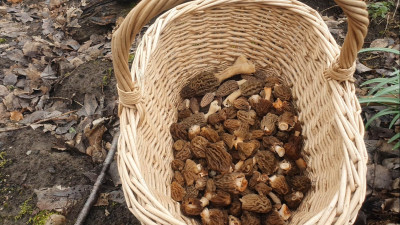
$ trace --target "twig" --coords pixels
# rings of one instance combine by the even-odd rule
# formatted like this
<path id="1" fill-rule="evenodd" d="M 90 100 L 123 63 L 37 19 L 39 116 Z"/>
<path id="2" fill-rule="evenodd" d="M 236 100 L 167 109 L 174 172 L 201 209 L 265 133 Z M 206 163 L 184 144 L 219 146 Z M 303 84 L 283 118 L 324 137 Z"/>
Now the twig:
<path id="1" fill-rule="evenodd" d="M 74 102 L 81 106 L 82 108 L 83 106 L 83 104 L 75 100 L 67 98 L 61 97 L 51 97 L 48 99 L 58 99 L 63 100 L 70 101 L 72 105 L 72 102 Z"/>
<path id="2" fill-rule="evenodd" d="M 327 8 L 321 11 L 320 14 L 321 14 L 326 11 L 336 7 L 338 7 L 338 5 L 334 5 L 332 6 Z"/>
<path id="3" fill-rule="evenodd" d="M 77 219 L 75 223 L 75 225 L 82 225 L 86 218 L 92 206 L 95 202 L 97 198 L 97 194 L 104 179 L 106 171 L 108 170 L 109 166 L 111 163 L 113 158 L 116 151 L 119 134 L 119 132 L 114 136 L 111 147 L 103 164 L 103 166 L 102 170 L 95 183 L 89 197 L 86 202 L 84 206 L 79 214 Z"/>
<path id="4" fill-rule="evenodd" d="M 23 129 L 29 127 L 29 126 L 38 124 L 49 121 L 53 120 L 57 120 L 60 119 L 61 116 L 63 116 L 77 112 L 79 110 L 72 110 L 74 111 L 69 111 L 60 115 L 53 117 L 40 120 L 36 122 L 32 123 L 19 127 L 8 128 L 4 128 L 0 129 L 0 133 L 5 132 L 13 131 Z"/>

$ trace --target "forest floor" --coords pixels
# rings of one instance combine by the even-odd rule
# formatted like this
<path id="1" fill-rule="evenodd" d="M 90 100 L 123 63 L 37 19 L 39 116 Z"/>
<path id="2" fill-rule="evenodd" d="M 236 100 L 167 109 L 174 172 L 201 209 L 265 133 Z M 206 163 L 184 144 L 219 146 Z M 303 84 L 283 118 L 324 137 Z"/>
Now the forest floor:
<path id="1" fill-rule="evenodd" d="M 111 10 L 104 13 L 94 7 L 95 0 L 72 1 L 60 0 L 0 0 L 0 224 L 38 224 L 51 214 L 65 215 L 67 224 L 73 224 L 84 204 L 99 173 L 113 137 L 117 131 L 119 124 L 117 113 L 118 98 L 111 60 L 111 35 L 114 27 L 134 4 L 106 1 Z M 389 130 L 390 117 L 382 117 L 367 130 L 365 139 L 369 156 L 368 169 L 368 187 L 366 199 L 356 224 L 380 224 L 399 223 L 400 169 L 400 151 L 390 150 L 394 146 L 386 143 L 389 138 L 399 131 L 399 124 Z M 85 224 L 140 224 L 127 208 L 123 196 L 115 160 L 111 166 L 101 187 L 99 200 L 91 209 Z M 356 77 L 357 94 L 365 96 L 366 90 L 357 87 L 365 80 L 385 76 L 399 66 L 399 58 L 392 54 L 371 53 L 361 55 L 357 67 Z M 399 23 L 395 20 L 376 19 L 371 21 L 370 29 L 364 46 L 399 48 Z M 302 0 L 307 4 L 320 12 L 338 43 L 342 45 L 346 30 L 346 20 L 341 10 L 332 1 Z M 368 118 L 381 109 L 378 107 L 364 107 L 363 118 Z"/>

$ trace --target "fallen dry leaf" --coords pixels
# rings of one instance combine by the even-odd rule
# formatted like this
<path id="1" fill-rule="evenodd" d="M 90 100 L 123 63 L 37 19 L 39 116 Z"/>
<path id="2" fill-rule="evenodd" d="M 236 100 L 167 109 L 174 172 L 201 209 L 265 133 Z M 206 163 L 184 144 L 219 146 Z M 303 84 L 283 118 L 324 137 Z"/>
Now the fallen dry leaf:
<path id="1" fill-rule="evenodd" d="M 18 121 L 17 122 L 23 119 L 23 116 L 21 112 L 17 111 L 14 111 L 10 112 L 10 120 L 14 121 Z"/>
<path id="2" fill-rule="evenodd" d="M 8 0 L 6 1 L 14 4 L 22 2 L 22 0 Z"/>
<path id="3" fill-rule="evenodd" d="M 98 198 L 96 204 L 95 202 L 94 206 L 106 206 L 110 203 L 108 201 L 109 199 L 109 193 L 101 193 Z"/>

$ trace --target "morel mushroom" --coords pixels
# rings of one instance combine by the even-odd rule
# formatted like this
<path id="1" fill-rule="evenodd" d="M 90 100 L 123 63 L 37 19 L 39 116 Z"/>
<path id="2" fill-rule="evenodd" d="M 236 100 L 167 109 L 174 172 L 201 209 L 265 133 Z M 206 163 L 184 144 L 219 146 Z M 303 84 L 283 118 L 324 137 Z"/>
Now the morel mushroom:
<path id="1" fill-rule="evenodd" d="M 234 173 L 229 173 L 221 175 L 218 176 L 214 178 L 214 182 L 217 188 L 219 188 L 233 194 L 239 194 L 239 193 L 244 191 L 247 187 L 248 182 L 246 179 L 244 174 L 242 173 L 232 172 Z"/>
<path id="2" fill-rule="evenodd" d="M 211 103 L 214 99 L 215 96 L 215 92 L 208 92 L 210 93 L 206 93 L 203 97 L 200 102 L 200 107 L 204 108 L 205 107 Z"/>
<path id="3" fill-rule="evenodd" d="M 175 171 L 181 171 L 184 167 L 185 163 L 182 160 L 178 159 L 174 159 L 171 163 L 171 168 Z"/>
<path id="4" fill-rule="evenodd" d="M 233 101 L 242 95 L 243 96 L 249 96 L 254 95 L 258 93 L 262 90 L 263 86 L 263 82 L 252 80 L 254 81 L 247 81 L 243 83 L 243 84 L 239 86 L 239 90 L 234 91 L 234 92 L 227 97 L 223 102 L 223 104 L 226 108 L 227 107 L 233 104 Z"/>
<path id="5" fill-rule="evenodd" d="M 249 158 L 244 161 L 242 165 L 239 169 L 238 172 L 242 172 L 243 173 L 247 176 L 248 175 L 252 175 L 253 171 L 253 168 L 256 163 L 256 161 L 254 157 L 253 158 Z"/>
<path id="6" fill-rule="evenodd" d="M 282 175 L 275 175 L 269 178 L 269 182 L 271 186 L 274 191 L 281 195 L 284 195 L 288 193 L 289 191 L 289 187 L 284 176 Z"/>
<path id="7" fill-rule="evenodd" d="M 247 111 L 239 110 L 237 113 L 237 118 L 241 121 L 248 124 L 253 125 L 254 125 L 256 118 L 256 112 L 253 110 Z"/>
<path id="8" fill-rule="evenodd" d="M 198 178 L 195 182 L 195 188 L 198 190 L 204 190 L 206 188 L 207 178 L 208 177 L 202 177 Z"/>
<path id="9" fill-rule="evenodd" d="M 201 136 L 195 136 L 191 141 L 191 149 L 194 156 L 198 158 L 205 158 L 206 146 L 207 148 L 208 143 L 209 143 L 207 139 Z"/>
<path id="10" fill-rule="evenodd" d="M 224 127 L 231 133 L 235 132 L 234 131 L 239 129 L 242 124 L 243 123 L 239 120 L 233 119 L 228 119 L 224 121 Z"/>
<path id="11" fill-rule="evenodd" d="M 282 219 L 287 220 L 291 217 L 291 212 L 289 208 L 288 208 L 286 204 L 283 204 L 279 211 L 279 213 L 282 218 Z"/>
<path id="12" fill-rule="evenodd" d="M 259 172 L 255 170 L 254 172 L 253 170 L 253 174 L 249 181 L 248 187 L 251 189 L 254 189 L 257 184 L 261 182 L 264 183 L 269 179 L 267 174 L 262 174 Z"/>
<path id="13" fill-rule="evenodd" d="M 281 142 L 276 138 L 272 136 L 267 136 L 263 138 L 263 146 L 272 151 L 276 152 L 279 156 L 279 157 L 283 157 L 285 154 L 285 148 L 282 147 L 283 143 Z"/>
<path id="14" fill-rule="evenodd" d="M 226 118 L 223 117 L 222 113 L 213 113 L 215 114 L 211 114 L 208 118 L 208 123 L 212 125 L 216 125 L 216 124 L 220 123 L 226 119 Z"/>
<path id="15" fill-rule="evenodd" d="M 211 209 L 205 208 L 201 213 L 201 218 L 203 225 L 222 225 L 227 224 L 228 220 L 228 216 L 227 213 L 219 209 L 215 208 L 216 209 Z"/>
<path id="16" fill-rule="evenodd" d="M 182 201 L 186 193 L 185 189 L 179 183 L 175 181 L 173 181 L 171 185 L 171 196 L 173 200 L 178 201 Z"/>
<path id="17" fill-rule="evenodd" d="M 273 87 L 277 85 L 281 84 L 281 81 L 279 77 L 275 75 L 271 76 L 268 76 L 265 81 L 266 81 L 266 82 L 265 86 L 268 87 L 272 88 Z"/>
<path id="18" fill-rule="evenodd" d="M 194 125 L 190 127 L 188 133 L 189 140 L 193 140 L 192 139 L 200 134 L 200 126 L 198 125 Z"/>
<path id="19" fill-rule="evenodd" d="M 219 97 L 223 97 L 227 96 L 235 91 L 239 89 L 239 85 L 240 85 L 237 81 L 233 80 L 228 80 L 220 85 L 217 90 L 215 94 L 215 96 Z M 245 80 L 242 81 L 245 82 Z"/>
<path id="20" fill-rule="evenodd" d="M 181 160 L 185 162 L 187 159 L 191 159 L 192 158 L 192 154 L 190 146 L 190 143 L 186 142 L 184 146 L 181 150 L 176 152 L 175 157 L 175 159 L 177 159 Z"/>
<path id="21" fill-rule="evenodd" d="M 198 113 L 200 109 L 199 104 L 197 98 L 192 98 L 190 99 L 190 103 L 189 107 L 193 114 L 194 112 L 194 114 Z"/>
<path id="22" fill-rule="evenodd" d="M 178 121 L 180 121 L 191 116 L 192 114 L 191 110 L 189 109 L 185 109 L 183 110 L 178 112 Z"/>
<path id="23" fill-rule="evenodd" d="M 216 100 L 212 102 L 209 109 L 208 113 L 204 115 L 205 120 L 207 121 L 208 117 L 213 114 L 219 111 L 220 109 L 221 111 L 221 107 L 218 105 L 218 101 Z"/>
<path id="24" fill-rule="evenodd" d="M 220 141 L 220 138 L 217 132 L 211 128 L 207 127 L 205 127 L 201 128 L 201 130 L 200 135 L 204 137 L 209 141 L 213 143 L 218 142 L 216 141 Z"/>
<path id="25" fill-rule="evenodd" d="M 302 137 L 300 136 L 300 132 L 296 131 L 295 130 L 294 136 L 293 136 L 289 138 L 289 142 L 284 145 L 285 150 L 286 154 L 289 159 L 296 160 L 300 158 L 301 156 L 300 151 L 301 153 L 302 141 Z"/>
<path id="26" fill-rule="evenodd" d="M 278 128 L 282 131 L 286 131 L 292 129 L 295 124 L 295 121 L 296 119 L 293 113 L 289 112 L 284 112 L 283 114 L 279 116 L 278 121 Z"/>
<path id="27" fill-rule="evenodd" d="M 199 190 L 193 185 L 189 185 L 191 186 L 187 186 L 186 189 L 186 193 L 185 198 L 191 198 L 189 197 L 196 198 L 197 198 L 199 194 Z"/>
<path id="28" fill-rule="evenodd" d="M 270 201 L 267 197 L 261 195 L 253 194 L 250 194 L 243 196 L 240 200 L 242 204 L 242 209 L 245 210 L 258 213 L 267 213 L 272 210 L 272 205 Z"/>
<path id="29" fill-rule="evenodd" d="M 297 209 L 304 197 L 304 194 L 302 192 L 298 191 L 297 191 L 295 192 L 294 192 L 284 196 L 284 198 L 289 208 L 293 210 Z"/>
<path id="30" fill-rule="evenodd" d="M 228 218 L 229 222 L 228 225 L 240 225 L 242 224 L 240 220 L 236 217 L 231 215 L 229 215 Z"/>
<path id="31" fill-rule="evenodd" d="M 175 181 L 181 185 L 182 186 L 186 185 L 185 184 L 185 180 L 181 172 L 180 171 L 176 171 L 174 172 L 173 181 Z"/>
<path id="32" fill-rule="evenodd" d="M 291 88 L 285 85 L 281 84 L 280 85 L 276 85 L 275 84 L 273 93 L 276 99 L 277 98 L 278 98 L 284 101 L 290 101 L 292 97 Z"/>
<path id="33" fill-rule="evenodd" d="M 178 108 L 177 106 L 178 111 L 182 111 L 189 108 L 190 106 L 190 100 L 188 99 L 184 99 L 178 106 Z"/>
<path id="34" fill-rule="evenodd" d="M 176 123 L 173 123 L 170 128 L 170 132 L 174 141 L 181 140 L 179 139 L 186 140 L 188 139 L 188 134 L 186 128 L 180 124 Z"/>
<path id="35" fill-rule="evenodd" d="M 252 129 L 251 134 L 249 138 L 252 140 L 258 139 L 262 139 L 262 138 L 264 135 L 264 131 L 262 130 L 253 130 Z"/>
<path id="36" fill-rule="evenodd" d="M 258 116 L 263 117 L 270 111 L 272 107 L 272 103 L 270 100 L 271 92 L 271 88 L 267 87 L 265 87 L 264 90 L 264 98 L 260 98 L 255 104 L 254 102 L 254 108 Z"/>
<path id="37" fill-rule="evenodd" d="M 233 215 L 234 216 L 238 217 L 242 214 L 241 203 L 238 197 L 239 196 L 234 196 L 231 204 L 229 210 L 229 214 Z"/>
<path id="38" fill-rule="evenodd" d="M 193 185 L 194 181 L 198 179 L 199 177 L 198 173 L 199 174 L 202 168 L 200 164 L 197 164 L 193 161 L 189 159 L 187 159 L 185 165 L 184 169 L 183 169 L 182 173 L 188 186 Z"/>
<path id="39" fill-rule="evenodd" d="M 175 141 L 173 145 L 173 149 L 176 151 L 178 151 L 182 150 L 185 146 L 187 142 L 183 140 L 180 139 L 180 140 Z"/>
<path id="40" fill-rule="evenodd" d="M 255 72 L 255 68 L 254 64 L 247 60 L 244 55 L 240 55 L 232 66 L 227 68 L 221 72 L 217 74 L 206 73 L 202 73 L 193 78 L 189 82 L 181 91 L 181 98 L 190 98 L 196 96 L 200 96 L 205 94 L 208 92 L 212 92 L 216 90 L 222 81 L 227 79 L 235 75 L 240 74 L 250 74 Z"/>
<path id="41" fill-rule="evenodd" d="M 185 129 L 185 130 L 190 128 L 190 127 L 194 125 L 198 125 L 201 127 L 206 125 L 207 123 L 207 121 L 205 117 L 204 113 L 196 113 L 198 114 L 193 114 L 189 117 L 182 120 L 179 124 L 181 127 L 181 129 Z M 185 140 L 187 139 L 186 137 Z"/>
<path id="42" fill-rule="evenodd" d="M 274 114 L 270 113 L 269 113 L 265 116 L 264 116 L 261 122 L 261 129 L 268 135 L 270 135 L 275 132 L 276 128 L 276 123 L 278 119 L 278 116 Z"/>
<path id="43" fill-rule="evenodd" d="M 224 142 L 227 146 L 230 151 L 233 148 L 235 139 L 235 136 L 227 133 L 225 133 L 221 135 L 221 137 Z"/>
<path id="44" fill-rule="evenodd" d="M 282 204 L 280 199 L 275 193 L 271 191 L 271 192 L 268 193 L 268 195 L 274 203 L 274 208 L 279 209 L 281 208 Z"/>
<path id="45" fill-rule="evenodd" d="M 274 209 L 275 210 L 272 210 L 270 214 L 267 216 L 266 220 L 266 224 L 271 225 L 285 225 L 286 223 L 280 215 L 278 211 Z"/>
<path id="46" fill-rule="evenodd" d="M 210 193 L 206 193 L 205 196 L 210 201 L 212 205 L 218 207 L 222 207 L 227 206 L 231 204 L 231 195 L 228 193 L 224 191 L 220 190 L 216 190 L 216 192 Z"/>
<path id="47" fill-rule="evenodd" d="M 244 160 L 251 156 L 254 152 L 260 148 L 260 143 L 256 140 L 251 140 L 251 141 L 246 143 L 242 142 L 237 145 L 239 152 L 240 155 L 242 160 Z"/>
<path id="48" fill-rule="evenodd" d="M 233 107 L 239 110 L 243 110 L 246 111 L 250 110 L 250 105 L 247 99 L 242 97 L 240 98 L 239 98 L 233 101 Z"/>
<path id="49" fill-rule="evenodd" d="M 291 188 L 295 191 L 299 191 L 303 193 L 304 194 L 306 194 L 311 187 L 311 180 L 307 177 L 303 175 L 299 175 L 289 178 L 288 177 L 288 182 Z"/>
<path id="50" fill-rule="evenodd" d="M 280 101 L 282 100 L 278 98 L 273 104 L 273 106 L 275 109 L 276 113 L 280 115 L 281 114 L 286 111 L 293 112 L 294 110 L 292 106 L 289 102 L 285 101 Z"/>
<path id="51" fill-rule="evenodd" d="M 270 192 L 273 189 L 266 184 L 264 183 L 258 183 L 255 187 L 255 189 L 259 195 L 267 196 Z"/>
<path id="52" fill-rule="evenodd" d="M 181 206 L 181 208 L 185 215 L 193 216 L 200 215 L 203 210 L 204 206 L 203 205 L 204 203 L 199 200 L 200 199 L 189 197 L 191 198 L 187 198 L 183 199 Z"/>
<path id="53" fill-rule="evenodd" d="M 235 149 L 239 148 L 238 147 L 238 144 L 243 142 L 249 134 L 249 125 L 246 123 L 241 123 L 240 127 L 232 133 L 236 136 L 236 138 L 234 142 Z"/>
<path id="54" fill-rule="evenodd" d="M 260 151 L 255 155 L 258 168 L 264 173 L 268 175 L 272 174 L 276 169 L 277 167 L 277 160 L 272 152 L 268 151 Z"/>
<path id="55" fill-rule="evenodd" d="M 247 211 L 243 211 L 243 213 L 241 217 L 241 220 L 242 224 L 247 225 L 245 224 L 252 225 L 261 225 L 261 222 L 259 216 L 255 213 Z"/>
<path id="56" fill-rule="evenodd" d="M 211 170 L 214 170 L 219 171 L 223 173 L 229 172 L 231 168 L 232 160 L 231 155 L 227 152 L 223 142 L 221 140 L 220 142 L 209 144 L 207 148 L 206 149 L 206 158 L 208 165 Z"/>

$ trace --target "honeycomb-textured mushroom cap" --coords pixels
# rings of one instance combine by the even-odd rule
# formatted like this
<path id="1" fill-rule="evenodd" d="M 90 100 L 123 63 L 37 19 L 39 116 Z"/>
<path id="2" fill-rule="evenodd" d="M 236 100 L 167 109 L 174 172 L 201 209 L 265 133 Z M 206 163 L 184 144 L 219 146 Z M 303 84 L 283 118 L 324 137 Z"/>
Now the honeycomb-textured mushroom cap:
<path id="1" fill-rule="evenodd" d="M 215 76 L 213 73 L 205 72 L 198 75 L 191 79 L 187 85 L 181 90 L 181 97 L 184 98 L 190 98 L 196 96 L 200 96 L 205 94 L 208 92 L 212 92 L 216 90 L 217 90 L 218 86 L 219 86 L 220 82 Z"/>
<path id="2" fill-rule="evenodd" d="M 222 172 L 227 172 L 231 169 L 232 159 L 231 155 L 227 152 L 223 142 L 221 140 L 220 142 L 209 144 L 206 149 L 206 158 L 208 165 L 210 169 Z"/>
<path id="3" fill-rule="evenodd" d="M 271 225 L 286 225 L 286 223 L 280 215 L 278 211 L 274 209 L 274 210 L 271 211 L 268 215 L 266 219 L 266 224 Z"/>
<path id="4" fill-rule="evenodd" d="M 270 177 L 269 181 L 270 185 L 275 192 L 281 195 L 284 195 L 288 193 L 289 191 L 289 187 L 285 178 L 285 176 L 281 175 L 275 175 L 271 177 Z"/>
<path id="5" fill-rule="evenodd" d="M 297 175 L 299 176 L 296 176 L 288 178 L 288 182 L 291 188 L 295 191 L 299 191 L 305 194 L 310 190 L 311 186 L 311 181 L 307 176 L 301 175 Z"/>
<path id="6" fill-rule="evenodd" d="M 182 186 L 186 185 L 185 184 L 185 180 L 181 172 L 180 171 L 176 171 L 174 172 L 173 181 L 175 181 L 181 185 Z"/>
<path id="7" fill-rule="evenodd" d="M 201 136 L 195 136 L 191 141 L 191 149 L 194 156 L 198 158 L 205 158 L 205 156 L 206 148 L 209 142 L 207 139 Z"/>
<path id="8" fill-rule="evenodd" d="M 256 140 L 252 140 L 248 142 L 244 142 L 238 143 L 238 147 L 239 153 L 241 153 L 244 157 L 245 158 L 241 160 L 243 160 L 247 159 L 249 157 L 256 151 L 260 148 L 260 143 Z"/>
<path id="9" fill-rule="evenodd" d="M 254 125 L 256 118 L 257 115 L 255 111 L 253 110 L 248 111 L 240 110 L 237 113 L 237 118 L 241 121 L 251 125 Z"/>
<path id="10" fill-rule="evenodd" d="M 174 181 L 173 181 L 171 185 L 171 196 L 173 200 L 178 201 L 182 201 L 185 195 L 186 195 L 186 191 L 185 190 L 178 182 Z"/>
<path id="11" fill-rule="evenodd" d="M 272 174 L 276 169 L 277 167 L 277 160 L 272 152 L 268 151 L 260 151 L 255 155 L 258 168 L 264 173 L 268 175 Z"/>
<path id="12" fill-rule="evenodd" d="M 217 188 L 216 192 L 210 194 L 211 196 L 212 197 L 208 200 L 210 201 L 212 206 L 219 207 L 229 206 L 231 203 L 231 196 L 229 193 L 222 190 L 218 190 Z"/>
<path id="13" fill-rule="evenodd" d="M 200 215 L 203 210 L 202 202 L 199 199 L 195 198 L 186 198 L 182 200 L 181 208 L 184 214 L 187 215 L 193 216 Z"/>
<path id="14" fill-rule="evenodd" d="M 264 86 L 263 82 L 258 81 L 254 80 L 251 80 L 244 83 L 239 87 L 241 92 L 241 95 L 244 96 L 249 96 L 257 94 L 262 90 Z"/>
<path id="15" fill-rule="evenodd" d="M 229 173 L 220 175 L 214 178 L 214 182 L 217 188 L 221 189 L 233 194 L 238 194 L 243 191 L 247 188 L 248 182 L 245 177 L 246 176 L 242 173 L 234 172 L 233 173 Z"/>
<path id="16" fill-rule="evenodd" d="M 278 121 L 278 127 L 281 131 L 285 131 L 290 130 L 294 127 L 295 123 L 295 117 L 293 113 L 291 112 L 286 111 L 281 115 L 279 116 Z"/>
<path id="17" fill-rule="evenodd" d="M 251 132 L 250 139 L 253 140 L 262 140 L 262 139 L 264 135 L 264 131 L 259 129 L 255 130 L 252 130 Z"/>
<path id="18" fill-rule="evenodd" d="M 281 84 L 282 85 L 275 85 L 273 90 L 273 94 L 275 98 L 279 98 L 283 101 L 290 101 L 292 99 L 292 95 L 290 87 L 289 87 L 285 85 Z"/>
<path id="19" fill-rule="evenodd" d="M 304 197 L 304 194 L 302 192 L 298 191 L 294 192 L 293 192 L 284 196 L 284 201 L 285 199 L 286 203 L 291 210 L 293 210 L 297 209 Z"/>
<path id="20" fill-rule="evenodd" d="M 272 188 L 267 185 L 267 184 L 261 182 L 257 184 L 254 189 L 256 190 L 259 195 L 267 196 L 272 189 Z"/>
<path id="21" fill-rule="evenodd" d="M 180 124 L 176 123 L 173 123 L 170 127 L 170 132 L 174 141 L 180 140 L 188 140 L 188 133 L 185 127 Z"/>
<path id="22" fill-rule="evenodd" d="M 205 117 L 204 113 L 199 113 L 195 114 L 192 114 L 191 116 L 184 119 L 179 123 L 183 129 L 188 129 L 192 126 L 194 125 L 198 125 L 201 127 L 205 126 L 207 123 L 207 121 Z"/>
<path id="23" fill-rule="evenodd" d="M 241 218 L 241 221 L 243 225 L 261 225 L 261 223 L 260 219 L 256 213 L 251 212 L 247 211 L 243 211 Z"/>
<path id="24" fill-rule="evenodd" d="M 197 198 L 199 194 L 199 190 L 193 185 L 189 185 L 191 186 L 187 186 L 186 189 L 186 193 L 185 198 Z"/>
<path id="25" fill-rule="evenodd" d="M 188 142 L 186 142 L 183 148 L 179 151 L 175 152 L 175 159 L 177 159 L 181 160 L 185 162 L 187 159 L 191 159 L 192 158 L 192 154 L 190 146 L 190 143 Z"/>
<path id="26" fill-rule="evenodd" d="M 200 102 L 200 107 L 204 108 L 205 107 L 209 105 L 214 99 L 215 95 L 215 92 L 208 92 L 210 93 L 206 93 L 202 98 Z"/>
<path id="27" fill-rule="evenodd" d="M 221 110 L 222 112 L 220 113 L 224 113 L 227 120 L 228 119 L 232 119 L 236 118 L 237 114 L 237 110 L 232 106 L 228 107 L 226 107 Z"/>
<path id="28" fill-rule="evenodd" d="M 208 117 L 208 123 L 212 125 L 215 125 L 220 123 L 224 121 L 225 120 L 224 117 L 220 114 L 222 113 L 217 112 L 219 113 L 214 113 L 209 116 Z"/>
<path id="29" fill-rule="evenodd" d="M 275 132 L 276 128 L 276 123 L 278 119 L 278 116 L 274 114 L 270 113 L 269 113 L 265 116 L 264 116 L 261 122 L 261 129 L 268 135 L 273 134 Z"/>
<path id="30" fill-rule="evenodd" d="M 235 91 L 239 89 L 239 85 L 238 85 L 237 81 L 233 80 L 228 80 L 220 85 L 217 90 L 215 94 L 218 97 L 223 97 L 227 96 Z"/>
<path id="31" fill-rule="evenodd" d="M 229 224 L 230 225 L 242 225 L 241 221 L 237 217 L 230 215 L 228 216 Z"/>
<path id="32" fill-rule="evenodd" d="M 256 194 L 250 194 L 243 196 L 240 200 L 242 203 L 242 209 L 248 211 L 259 213 L 267 213 L 272 210 L 272 205 L 269 199 L 265 196 L 260 195 Z"/>
<path id="33" fill-rule="evenodd" d="M 246 98 L 242 97 L 241 98 L 235 99 L 233 102 L 233 107 L 239 110 L 249 111 L 248 110 L 250 109 L 250 105 L 248 100 Z"/>
<path id="34" fill-rule="evenodd" d="M 174 159 L 171 163 L 171 168 L 175 171 L 181 171 L 184 167 L 185 164 L 184 161 L 183 161 L 179 159 Z"/>
<path id="35" fill-rule="evenodd" d="M 191 116 L 192 114 L 191 110 L 189 109 L 185 109 L 183 110 L 178 112 L 178 121 L 180 121 Z"/>
<path id="36" fill-rule="evenodd" d="M 180 139 L 180 140 L 175 141 L 173 145 L 173 149 L 176 151 L 178 151 L 182 150 L 185 146 L 187 142 L 184 140 Z"/>
<path id="37" fill-rule="evenodd" d="M 264 117 L 267 113 L 271 111 L 273 104 L 271 101 L 265 99 L 261 99 L 257 102 L 259 103 L 254 104 L 254 107 L 253 107 L 259 117 Z"/>
<path id="38" fill-rule="evenodd" d="M 226 121 L 225 119 L 223 126 L 224 124 L 224 126 L 229 132 L 233 133 L 234 131 L 239 129 L 239 128 L 242 124 L 243 123 L 239 120 L 235 119 L 227 119 Z"/>
<path id="39" fill-rule="evenodd" d="M 221 135 L 221 137 L 224 142 L 230 151 L 232 149 L 234 144 L 235 136 L 227 133 L 225 133 Z"/>
<path id="40" fill-rule="evenodd" d="M 255 158 L 250 158 L 246 159 L 243 163 L 243 164 L 238 171 L 239 172 L 241 172 L 245 174 L 246 176 L 251 175 L 253 174 L 254 168 L 255 162 L 256 164 Z"/>
<path id="41" fill-rule="evenodd" d="M 227 212 L 217 208 L 211 209 L 205 208 L 201 213 L 201 218 L 203 225 L 226 225 L 228 221 L 228 216 Z"/>
<path id="42" fill-rule="evenodd" d="M 192 139 L 200 134 L 200 126 L 198 125 L 194 125 L 190 127 L 188 131 L 188 136 L 189 140 L 193 140 Z"/>
<path id="43" fill-rule="evenodd" d="M 201 177 L 196 180 L 195 183 L 195 188 L 198 190 L 204 190 L 206 187 L 207 181 L 207 177 L 205 176 L 206 177 Z"/>
<path id="44" fill-rule="evenodd" d="M 276 85 L 282 84 L 281 83 L 281 81 L 279 77 L 277 76 L 268 76 L 265 81 L 266 81 L 265 87 L 266 85 L 266 87 L 270 87 L 272 88 Z"/>
<path id="45" fill-rule="evenodd" d="M 213 129 L 209 127 L 205 127 L 201 128 L 201 130 L 200 135 L 204 137 L 209 141 L 213 143 L 218 142 L 216 141 L 220 141 L 220 138 L 218 133 Z"/>
<path id="46" fill-rule="evenodd" d="M 199 174 L 201 170 L 201 166 L 195 163 L 193 160 L 187 159 L 185 163 L 185 166 L 183 170 L 182 169 L 182 173 L 185 179 L 185 181 L 188 186 L 193 185 L 194 181 L 198 179 L 199 177 L 198 173 Z"/>
<path id="47" fill-rule="evenodd" d="M 194 98 L 194 97 L 190 99 L 189 107 L 192 112 L 193 113 L 195 114 L 199 112 L 200 108 L 197 98 Z"/>
<path id="48" fill-rule="evenodd" d="M 238 217 L 242 214 L 241 203 L 238 196 L 233 196 L 232 202 L 229 208 L 229 214 L 234 216 Z"/>

